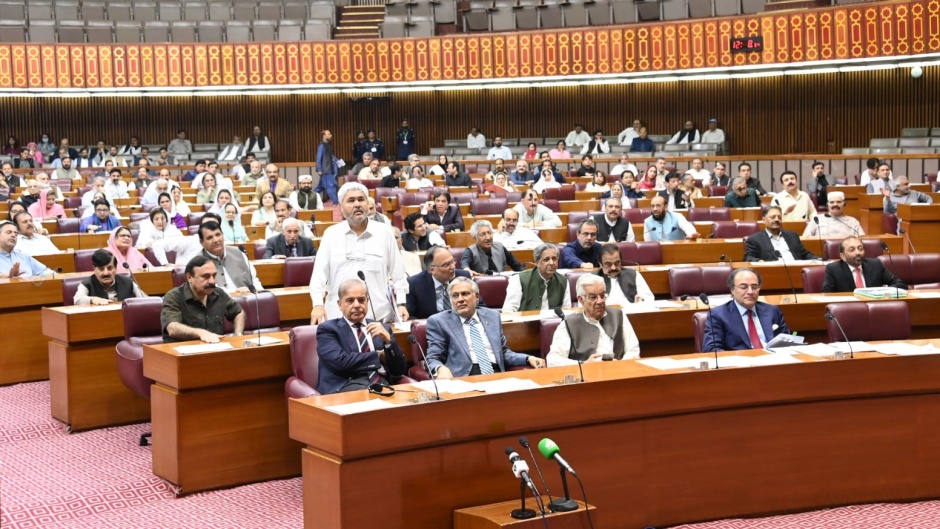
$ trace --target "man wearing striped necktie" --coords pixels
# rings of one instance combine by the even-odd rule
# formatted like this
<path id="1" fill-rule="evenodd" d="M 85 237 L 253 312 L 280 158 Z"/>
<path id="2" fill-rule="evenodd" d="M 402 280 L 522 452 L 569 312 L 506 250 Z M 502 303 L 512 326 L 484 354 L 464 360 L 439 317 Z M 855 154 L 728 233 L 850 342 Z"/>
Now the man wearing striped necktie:
<path id="1" fill-rule="evenodd" d="M 544 367 L 544 359 L 514 352 L 508 348 L 506 338 L 502 329 L 499 313 L 495 310 L 479 307 L 479 289 L 474 281 L 465 277 L 456 277 L 449 283 L 448 292 L 453 308 L 434 315 L 427 320 L 428 366 L 431 373 L 440 378 L 449 378 L 506 371 L 510 367 L 528 365 L 535 368 Z"/>
<path id="2" fill-rule="evenodd" d="M 791 333 L 778 306 L 759 301 L 762 278 L 755 270 L 748 268 L 737 268 L 730 274 L 727 283 L 732 295 L 732 300 L 720 306 L 714 307 L 708 316 L 702 347 L 703 352 L 762 349 L 777 335 Z"/>

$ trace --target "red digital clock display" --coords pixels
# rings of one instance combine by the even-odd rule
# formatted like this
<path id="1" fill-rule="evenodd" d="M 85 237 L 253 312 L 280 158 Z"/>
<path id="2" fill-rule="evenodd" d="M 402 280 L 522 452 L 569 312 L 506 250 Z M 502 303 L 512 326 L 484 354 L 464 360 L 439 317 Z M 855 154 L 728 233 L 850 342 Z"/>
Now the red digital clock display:
<path id="1" fill-rule="evenodd" d="M 763 40 L 762 36 L 750 37 L 732 38 L 730 42 L 730 51 L 733 53 L 738 53 L 759 52 L 763 51 Z"/>

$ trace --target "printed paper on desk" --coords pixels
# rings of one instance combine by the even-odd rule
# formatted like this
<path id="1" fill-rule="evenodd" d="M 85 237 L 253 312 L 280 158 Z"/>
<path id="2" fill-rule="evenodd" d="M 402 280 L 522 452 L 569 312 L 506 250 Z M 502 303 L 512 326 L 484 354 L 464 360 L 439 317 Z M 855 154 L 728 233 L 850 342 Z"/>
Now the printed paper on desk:
<path id="1" fill-rule="evenodd" d="M 788 352 L 804 354 L 820 358 L 826 358 L 834 356 L 838 349 L 836 349 L 827 344 L 821 343 L 795 346 L 785 349 L 784 351 Z"/>
<path id="2" fill-rule="evenodd" d="M 876 344 L 873 346 L 877 352 L 888 355 L 912 356 L 916 355 L 935 354 L 940 353 L 940 349 L 938 349 L 931 344 L 927 344 L 923 346 L 914 345 L 901 342 L 888 343 Z"/>
<path id="3" fill-rule="evenodd" d="M 442 393 L 456 394 L 467 393 L 475 391 L 480 391 L 474 383 L 456 379 L 437 379 L 437 389 Z M 410 383 L 411 386 L 418 388 L 424 391 L 433 393 L 435 389 L 434 383 L 430 380 L 420 382 Z"/>
<path id="4" fill-rule="evenodd" d="M 281 339 L 267 336 L 258 336 L 256 335 L 252 337 L 244 340 L 245 345 L 249 343 L 255 346 L 263 346 L 276 344 L 284 342 Z"/>
<path id="5" fill-rule="evenodd" d="M 787 347 L 794 345 L 799 345 L 804 343 L 804 337 L 802 336 L 781 333 L 774 337 L 767 345 L 767 349 Z"/>
<path id="6" fill-rule="evenodd" d="M 516 378 L 508 378 L 495 380 L 474 383 L 477 390 L 489 393 L 499 393 L 541 388 L 542 386 L 531 380 Z"/>
<path id="7" fill-rule="evenodd" d="M 875 352 L 876 350 L 873 345 L 863 341 L 851 341 L 851 352 L 857 353 L 860 352 Z M 844 353 L 849 353 L 850 351 L 849 346 L 844 342 L 836 342 L 829 345 Z"/>
<path id="8" fill-rule="evenodd" d="M 209 343 L 190 345 L 182 345 L 173 348 L 179 355 L 186 355 L 221 351 L 233 349 L 232 344 L 227 342 L 222 342 L 218 343 Z"/>
<path id="9" fill-rule="evenodd" d="M 812 296 L 811 299 L 817 302 L 828 302 L 832 303 L 861 301 L 860 299 L 854 296 Z"/>
<path id="10" fill-rule="evenodd" d="M 363 401 L 336 405 L 324 408 L 335 413 L 343 415 L 391 408 L 397 406 L 385 400 L 376 398 Z"/>

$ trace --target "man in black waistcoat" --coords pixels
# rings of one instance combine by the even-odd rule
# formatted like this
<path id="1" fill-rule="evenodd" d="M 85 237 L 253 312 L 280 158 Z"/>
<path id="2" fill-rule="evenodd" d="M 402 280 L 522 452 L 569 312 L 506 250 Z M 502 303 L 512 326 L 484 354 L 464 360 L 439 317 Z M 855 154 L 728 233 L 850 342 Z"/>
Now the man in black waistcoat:
<path id="1" fill-rule="evenodd" d="M 73 299 L 74 305 L 103 305 L 113 302 L 119 302 L 129 298 L 146 296 L 129 276 L 118 274 L 117 261 L 113 254 L 107 250 L 102 249 L 96 251 L 92 256 L 92 263 L 94 267 L 94 274 L 89 276 L 79 284 Z"/>

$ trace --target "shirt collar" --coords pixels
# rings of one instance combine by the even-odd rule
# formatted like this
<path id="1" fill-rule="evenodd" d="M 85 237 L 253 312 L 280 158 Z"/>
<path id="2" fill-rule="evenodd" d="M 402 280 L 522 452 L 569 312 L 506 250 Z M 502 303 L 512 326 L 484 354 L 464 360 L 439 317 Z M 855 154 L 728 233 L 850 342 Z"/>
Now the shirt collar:
<path id="1" fill-rule="evenodd" d="M 775 236 L 769 229 L 765 229 L 766 232 L 769 238 L 774 239 L 782 239 L 782 235 L 783 231 L 781 230 L 779 235 Z"/>
<path id="2" fill-rule="evenodd" d="M 746 316 L 748 309 L 739 303 L 738 304 L 737 300 L 732 300 L 732 301 L 735 305 L 737 309 L 739 314 L 742 318 Z M 756 306 L 752 309 L 749 310 L 754 310 L 756 314 Z"/>
<path id="3" fill-rule="evenodd" d="M 588 316 L 586 312 L 582 312 L 583 317 L 586 322 L 590 324 L 595 324 L 600 325 L 599 320 L 596 320 Z M 605 312 L 601 319 L 603 319 L 607 314 L 605 309 Z"/>

